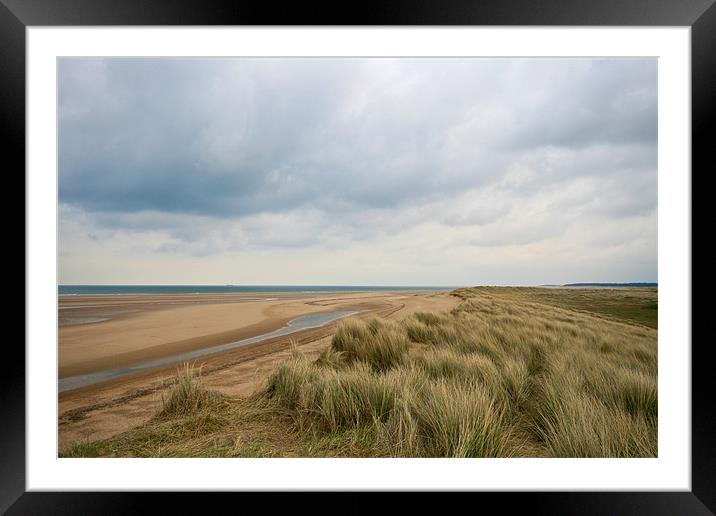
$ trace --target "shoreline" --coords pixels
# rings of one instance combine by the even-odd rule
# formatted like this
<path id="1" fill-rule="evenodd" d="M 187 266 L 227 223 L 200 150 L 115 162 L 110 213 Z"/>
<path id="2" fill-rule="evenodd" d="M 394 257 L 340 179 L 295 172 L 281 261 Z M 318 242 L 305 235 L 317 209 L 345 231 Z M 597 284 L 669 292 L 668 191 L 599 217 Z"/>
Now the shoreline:
<path id="1" fill-rule="evenodd" d="M 73 296 L 71 301 L 60 300 L 58 304 L 58 375 L 60 379 L 116 369 L 265 335 L 284 327 L 292 320 L 305 315 L 339 311 L 377 312 L 400 303 L 404 298 L 416 299 L 450 295 L 442 292 L 396 292 L 364 292 L 356 293 L 334 292 L 317 295 L 291 293 L 267 300 L 244 294 L 235 294 L 228 298 L 224 295 L 174 295 L 167 297 L 139 295 L 119 299 Z"/>
<path id="2" fill-rule="evenodd" d="M 164 366 L 176 366 L 181 363 L 204 359 L 208 356 L 228 351 L 253 344 L 263 343 L 272 339 L 285 336 L 289 338 L 305 330 L 310 330 L 323 327 L 347 317 L 358 315 L 361 311 L 329 311 L 305 315 L 292 319 L 276 330 L 266 333 L 236 341 L 231 341 L 213 346 L 144 361 L 130 366 L 60 378 L 58 389 L 60 393 L 128 376 L 146 370 L 154 369 Z M 301 320 L 313 317 L 316 323 L 301 324 Z"/>
<path id="3" fill-rule="evenodd" d="M 106 301 L 73 297 L 72 308 L 63 308 L 68 303 L 58 303 L 60 321 L 58 335 L 58 375 L 62 378 L 108 370 L 258 336 L 281 328 L 294 318 L 309 314 L 341 310 L 373 311 L 382 308 L 397 295 L 393 293 L 359 294 L 330 293 L 322 296 L 292 294 L 269 300 L 248 299 L 246 295 L 238 295 L 229 299 L 222 295 L 184 296 L 173 295 L 170 299 L 144 295 Z M 69 318 L 80 319 L 80 324 L 68 323 Z M 103 319 L 96 322 L 90 319 Z"/>

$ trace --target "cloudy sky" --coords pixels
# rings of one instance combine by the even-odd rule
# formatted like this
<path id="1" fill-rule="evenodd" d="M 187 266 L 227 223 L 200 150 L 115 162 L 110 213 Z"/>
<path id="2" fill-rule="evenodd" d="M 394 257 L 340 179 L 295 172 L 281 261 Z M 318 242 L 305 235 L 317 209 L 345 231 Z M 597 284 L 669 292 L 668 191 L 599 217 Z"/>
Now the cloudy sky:
<path id="1" fill-rule="evenodd" d="M 293 59 L 62 59 L 59 64 L 59 283 L 64 284 L 307 284 L 418 285 L 537 284 L 588 281 L 657 281 L 657 65 L 655 59 Z"/>

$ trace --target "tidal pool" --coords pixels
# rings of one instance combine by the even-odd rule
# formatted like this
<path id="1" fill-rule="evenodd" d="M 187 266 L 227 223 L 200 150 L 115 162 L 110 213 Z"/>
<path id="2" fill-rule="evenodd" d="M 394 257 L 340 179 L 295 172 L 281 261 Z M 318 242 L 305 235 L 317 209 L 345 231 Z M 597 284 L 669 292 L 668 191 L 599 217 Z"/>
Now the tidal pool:
<path id="1" fill-rule="evenodd" d="M 59 392 L 70 390 L 119 377 L 153 367 L 191 360 L 203 356 L 240 347 L 265 340 L 290 334 L 301 330 L 319 327 L 339 319 L 359 313 L 358 311 L 334 311 L 303 315 L 289 321 L 287 325 L 271 332 L 245 339 L 202 349 L 152 360 L 130 366 L 59 379 Z"/>

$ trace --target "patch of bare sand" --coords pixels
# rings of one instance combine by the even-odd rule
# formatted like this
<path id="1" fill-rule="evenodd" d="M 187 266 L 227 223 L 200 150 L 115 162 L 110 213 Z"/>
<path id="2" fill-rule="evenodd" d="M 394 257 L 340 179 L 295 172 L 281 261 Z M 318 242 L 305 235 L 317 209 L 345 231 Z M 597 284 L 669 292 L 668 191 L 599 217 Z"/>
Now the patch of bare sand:
<path id="1" fill-rule="evenodd" d="M 212 303 L 210 297 L 204 295 L 202 304 L 191 299 L 178 307 L 175 297 L 166 299 L 161 296 L 144 296 L 143 301 L 148 308 L 137 311 L 134 297 L 125 302 L 136 310 L 100 323 L 64 326 L 59 328 L 59 374 L 61 378 L 121 367 L 260 335 L 279 328 L 295 317 L 318 312 L 347 309 L 372 310 L 379 304 L 390 303 L 388 295 L 371 293 L 331 294 L 321 296 L 307 294 L 269 301 L 252 301 L 239 297 L 236 302 L 228 302 L 223 295 Z M 102 307 L 103 300 L 81 299 L 74 302 L 76 307 L 91 302 L 91 312 L 96 317 Z M 105 308 L 110 315 L 117 310 L 122 301 L 109 299 Z"/>
<path id="2" fill-rule="evenodd" d="M 456 307 L 461 301 L 458 297 L 450 295 L 449 293 L 441 292 L 440 293 L 424 294 L 425 293 L 415 294 L 409 294 L 401 298 L 395 297 L 395 300 L 402 300 L 404 304 L 403 308 L 388 316 L 396 319 L 403 319 L 417 312 L 440 312 L 449 311 Z"/>

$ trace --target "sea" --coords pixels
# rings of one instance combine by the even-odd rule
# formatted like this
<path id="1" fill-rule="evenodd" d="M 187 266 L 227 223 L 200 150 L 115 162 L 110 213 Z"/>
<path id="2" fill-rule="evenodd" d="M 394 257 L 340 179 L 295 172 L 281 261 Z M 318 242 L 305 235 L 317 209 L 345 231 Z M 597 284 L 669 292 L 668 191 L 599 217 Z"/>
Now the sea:
<path id="1" fill-rule="evenodd" d="M 58 292 L 59 296 L 82 295 L 152 294 L 215 294 L 238 293 L 309 293 L 332 292 L 369 292 L 392 291 L 448 291 L 457 288 L 449 286 L 372 286 L 350 285 L 58 285 Z"/>

